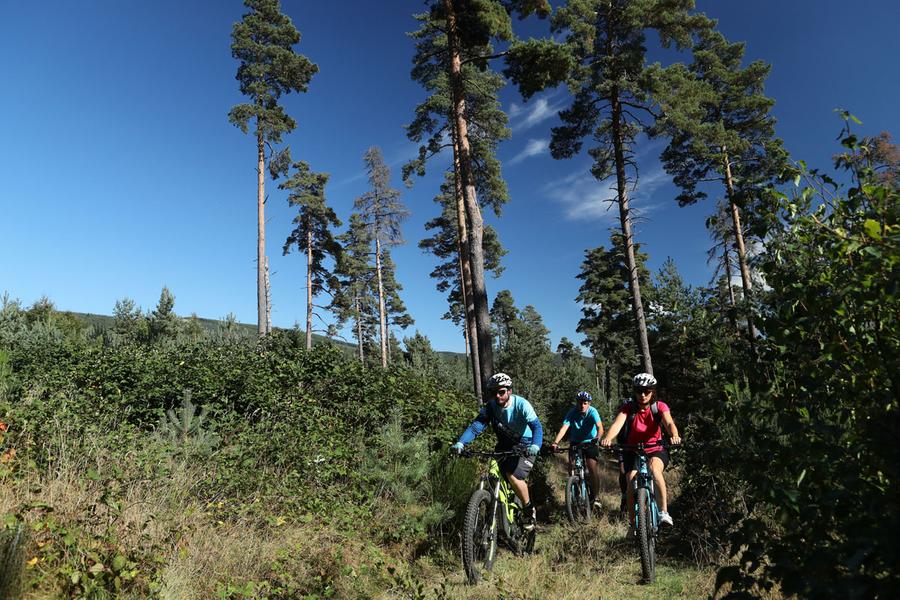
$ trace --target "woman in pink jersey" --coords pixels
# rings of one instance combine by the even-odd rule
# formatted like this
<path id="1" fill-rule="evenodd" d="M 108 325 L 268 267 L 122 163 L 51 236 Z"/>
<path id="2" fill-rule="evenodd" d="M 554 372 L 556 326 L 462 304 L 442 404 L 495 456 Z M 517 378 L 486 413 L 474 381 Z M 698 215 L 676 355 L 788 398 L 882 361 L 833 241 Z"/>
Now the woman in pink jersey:
<path id="1" fill-rule="evenodd" d="M 603 446 L 610 446 L 625 426 L 628 436 L 621 442 L 629 445 L 658 442 L 662 439 L 663 427 L 667 429 L 672 445 L 680 444 L 681 438 L 667 405 L 660 401 L 656 401 L 656 379 L 650 373 L 640 373 L 633 378 L 635 400 L 623 403 L 619 408 L 618 414 L 601 442 Z M 673 521 L 667 510 L 667 490 L 663 472 L 669 461 L 669 455 L 665 448 L 658 446 L 646 449 L 650 457 L 649 466 L 655 482 L 660 509 L 660 524 L 672 525 Z M 634 523 L 634 493 L 632 482 L 637 473 L 638 459 L 636 452 L 624 452 L 622 457 L 627 478 L 627 504 L 630 522 Z"/>

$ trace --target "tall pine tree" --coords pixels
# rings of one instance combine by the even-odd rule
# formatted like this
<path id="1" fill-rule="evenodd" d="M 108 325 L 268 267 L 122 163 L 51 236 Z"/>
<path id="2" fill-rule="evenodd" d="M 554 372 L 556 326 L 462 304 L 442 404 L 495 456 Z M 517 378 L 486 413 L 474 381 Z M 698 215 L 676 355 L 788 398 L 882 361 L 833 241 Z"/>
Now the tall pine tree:
<path id="1" fill-rule="evenodd" d="M 366 152 L 364 159 L 371 189 L 356 199 L 354 206 L 359 211 L 367 225 L 374 246 L 375 274 L 378 292 L 379 324 L 382 366 L 386 368 L 388 361 L 388 323 L 383 264 L 383 252 L 390 247 L 403 243 L 400 225 L 409 213 L 400 200 L 400 192 L 390 186 L 390 170 L 384 162 L 380 148 L 372 147 Z"/>
<path id="2" fill-rule="evenodd" d="M 282 95 L 292 92 L 305 92 L 313 75 L 318 71 L 318 67 L 303 56 L 296 53 L 292 47 L 300 42 L 300 34 L 289 17 L 281 13 L 279 0 L 245 0 L 243 4 L 250 9 L 239 22 L 235 23 L 232 32 L 232 56 L 240 61 L 236 76 L 242 93 L 250 99 L 249 103 L 234 105 L 228 115 L 229 121 L 248 134 L 252 121 L 257 147 L 257 268 L 258 334 L 263 335 L 269 332 L 270 296 L 267 283 L 267 259 L 265 249 L 265 172 L 267 167 L 274 178 L 290 163 L 286 151 L 274 153 L 270 145 L 280 143 L 283 135 L 290 132 L 296 127 L 296 123 L 278 102 Z"/>
<path id="3" fill-rule="evenodd" d="M 763 94 L 763 86 L 771 67 L 760 60 L 743 67 L 744 44 L 729 43 L 721 33 L 710 28 L 701 32 L 693 53 L 694 59 L 688 69 L 672 68 L 660 82 L 670 91 L 663 107 L 666 117 L 657 123 L 656 130 L 672 137 L 662 156 L 665 167 L 683 191 L 677 198 L 680 205 L 691 204 L 707 196 L 701 183 L 716 180 L 724 186 L 731 229 L 743 291 L 743 304 L 749 339 L 752 345 L 757 336 L 752 307 L 752 283 L 742 216 L 753 215 L 753 203 L 763 187 L 774 182 L 786 165 L 787 156 L 774 132 L 775 121 L 770 112 L 774 101 Z"/>

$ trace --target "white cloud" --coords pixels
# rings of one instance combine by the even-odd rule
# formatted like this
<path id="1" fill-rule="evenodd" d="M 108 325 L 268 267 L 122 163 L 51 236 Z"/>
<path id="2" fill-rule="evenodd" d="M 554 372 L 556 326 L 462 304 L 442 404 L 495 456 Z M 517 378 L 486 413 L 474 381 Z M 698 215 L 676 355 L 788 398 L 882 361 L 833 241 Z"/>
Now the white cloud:
<path id="1" fill-rule="evenodd" d="M 563 206 L 565 217 L 574 220 L 586 220 L 613 223 L 619 219 L 618 207 L 616 203 L 615 177 L 610 177 L 602 181 L 597 181 L 590 173 L 588 169 L 584 168 L 556 181 L 550 182 L 543 187 L 542 191 Z M 669 177 L 661 167 L 657 166 L 639 179 L 637 187 L 629 191 L 630 205 L 634 216 L 645 216 L 663 204 L 653 203 L 647 202 L 655 191 L 670 181 Z"/>
<path id="2" fill-rule="evenodd" d="M 549 139 L 530 139 L 523 150 L 521 151 L 514 157 L 508 161 L 507 165 L 514 165 L 519 163 L 528 158 L 549 152 Z"/>
<path id="3" fill-rule="evenodd" d="M 565 102 L 550 102 L 559 92 L 553 92 L 553 93 L 537 99 L 531 105 L 521 106 L 515 103 L 511 103 L 508 113 L 511 120 L 516 122 L 511 124 L 512 131 L 524 131 L 546 120 L 556 116 L 565 106 Z"/>

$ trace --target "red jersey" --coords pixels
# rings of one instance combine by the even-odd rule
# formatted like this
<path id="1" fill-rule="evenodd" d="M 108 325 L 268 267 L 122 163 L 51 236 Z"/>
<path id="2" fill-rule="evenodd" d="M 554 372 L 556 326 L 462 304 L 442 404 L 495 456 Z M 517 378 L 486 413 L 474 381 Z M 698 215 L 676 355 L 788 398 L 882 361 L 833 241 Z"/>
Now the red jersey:
<path id="1" fill-rule="evenodd" d="M 660 420 L 658 425 L 649 405 L 643 409 L 638 409 L 630 428 L 626 443 L 630 445 L 642 443 L 660 442 L 662 437 L 662 414 L 671 411 L 663 401 L 656 401 Z M 626 402 L 621 405 L 618 412 L 627 414 L 627 419 L 631 419 L 631 409 L 637 407 L 637 402 Z M 661 445 L 645 449 L 648 454 L 662 450 Z"/>

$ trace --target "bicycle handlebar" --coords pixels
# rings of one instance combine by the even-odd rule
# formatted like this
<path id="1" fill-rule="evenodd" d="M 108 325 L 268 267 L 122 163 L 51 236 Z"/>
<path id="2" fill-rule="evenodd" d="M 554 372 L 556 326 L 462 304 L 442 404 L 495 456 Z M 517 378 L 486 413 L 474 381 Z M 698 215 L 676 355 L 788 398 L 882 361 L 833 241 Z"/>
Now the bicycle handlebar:
<path id="1" fill-rule="evenodd" d="M 457 456 L 469 458 L 469 457 L 486 458 L 498 458 L 516 456 L 526 456 L 526 449 L 517 450 L 497 451 L 490 452 L 466 449 L 463 449 Z"/>
<path id="2" fill-rule="evenodd" d="M 669 449 L 671 445 L 660 441 L 650 442 L 634 444 L 614 444 L 610 446 L 601 446 L 601 449 L 611 452 L 616 451 L 631 451 L 642 452 L 650 448 L 660 447 L 662 448 Z"/>
<path id="3" fill-rule="evenodd" d="M 559 447 L 558 445 L 555 451 L 557 453 L 561 453 L 565 451 L 572 450 L 580 448 L 585 448 L 598 445 L 598 440 L 590 440 L 592 441 L 572 444 L 566 447 Z"/>

